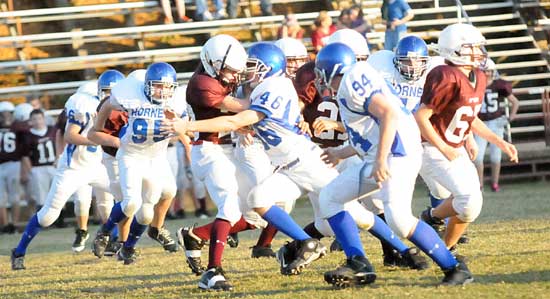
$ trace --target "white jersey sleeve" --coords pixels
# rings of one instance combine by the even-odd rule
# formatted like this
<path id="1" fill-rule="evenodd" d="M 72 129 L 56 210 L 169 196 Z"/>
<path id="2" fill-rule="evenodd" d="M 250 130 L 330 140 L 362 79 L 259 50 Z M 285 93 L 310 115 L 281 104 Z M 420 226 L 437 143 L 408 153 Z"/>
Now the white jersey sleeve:
<path id="1" fill-rule="evenodd" d="M 251 101 L 251 105 L 249 109 L 259 112 L 265 115 L 264 119 L 253 125 L 258 137 L 262 142 L 268 154 L 275 165 L 279 165 L 289 163 L 299 155 L 298 151 L 307 151 L 311 148 L 304 149 L 303 143 L 313 146 L 313 144 L 306 136 L 301 134 L 297 126 L 300 116 L 300 111 L 297 94 L 290 79 L 283 77 L 270 77 L 264 81 L 254 89 L 250 97 Z"/>

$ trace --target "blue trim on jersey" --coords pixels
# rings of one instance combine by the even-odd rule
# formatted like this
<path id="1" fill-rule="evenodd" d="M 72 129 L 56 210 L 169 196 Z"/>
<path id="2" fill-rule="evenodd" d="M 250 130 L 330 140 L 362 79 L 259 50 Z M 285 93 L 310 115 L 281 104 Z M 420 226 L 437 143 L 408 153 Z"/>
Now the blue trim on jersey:
<path id="1" fill-rule="evenodd" d="M 268 118 L 272 116 L 272 112 L 264 107 L 259 105 L 252 105 L 248 108 L 251 110 L 259 112 L 264 114 L 266 118 Z"/>
<path id="2" fill-rule="evenodd" d="M 339 100 L 342 105 L 348 110 L 352 112 L 360 115 L 369 116 L 370 114 L 366 111 L 362 112 L 351 109 L 347 104 L 344 98 L 340 98 Z"/>
<path id="3" fill-rule="evenodd" d="M 70 166 L 74 152 L 76 151 L 77 146 L 73 144 L 67 144 L 66 148 L 67 152 L 67 166 L 71 167 Z M 78 133 L 79 134 L 81 134 L 90 121 L 90 117 L 91 118 L 89 113 L 86 113 L 86 122 L 81 125 L 79 124 L 82 123 L 75 120 L 74 121 L 78 123 L 74 123 L 78 125 L 81 127 Z M 92 151 L 88 145 L 88 151 L 96 152 L 95 151 L 95 150 Z M 69 121 L 72 119 L 68 119 L 69 124 L 74 122 Z"/>
<path id="4" fill-rule="evenodd" d="M 363 104 L 363 107 L 368 116 L 374 117 L 369 113 L 368 108 L 369 106 L 372 101 L 372 97 L 377 94 L 382 94 L 382 90 L 380 89 L 376 89 L 378 90 L 373 90 L 369 96 L 368 96 Z"/>
<path id="5" fill-rule="evenodd" d="M 402 157 L 406 156 L 406 151 L 402 141 L 401 140 L 401 139 L 398 132 L 397 131 L 393 142 L 391 148 L 391 153 L 396 157 Z"/>

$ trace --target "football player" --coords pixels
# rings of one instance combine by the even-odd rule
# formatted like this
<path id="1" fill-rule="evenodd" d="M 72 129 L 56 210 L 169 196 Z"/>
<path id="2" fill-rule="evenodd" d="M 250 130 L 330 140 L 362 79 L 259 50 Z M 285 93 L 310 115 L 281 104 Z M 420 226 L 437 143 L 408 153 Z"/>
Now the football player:
<path id="1" fill-rule="evenodd" d="M 450 217 L 445 234 L 445 245 L 450 248 L 454 246 L 469 224 L 477 218 L 481 211 L 482 201 L 479 180 L 476 169 L 463 145 L 466 138 L 472 132 L 496 145 L 508 155 L 513 162 L 518 162 L 517 149 L 492 132 L 487 127 L 477 116 L 481 108 L 486 85 L 486 77 L 479 68 L 485 63 L 486 55 L 483 48 L 485 39 L 478 29 L 468 24 L 454 24 L 446 27 L 441 33 L 438 40 L 438 52 L 444 58 L 446 63 L 431 70 L 427 77 L 421 101 L 422 103 L 415 116 L 425 142 L 423 142 L 424 151 L 422 172 L 424 177 L 428 176 L 453 194 L 434 209 L 429 208 L 422 213 L 422 219 L 431 225 L 441 225 L 444 219 Z"/>
<path id="2" fill-rule="evenodd" d="M 278 229 L 292 238 L 299 241 L 299 248 L 295 260 L 288 264 L 282 265 L 281 272 L 285 274 L 296 274 L 313 261 L 325 254 L 326 249 L 318 240 L 313 239 L 302 230 L 286 212 L 274 203 L 281 202 L 286 203 L 295 201 L 304 191 L 317 191 L 336 175 L 335 171 L 327 166 L 320 160 L 320 149 L 301 133 L 296 125 L 300 115 L 297 95 L 290 80 L 283 75 L 286 68 L 285 56 L 280 49 L 270 43 L 258 43 L 249 48 L 249 59 L 246 85 L 250 84 L 253 90 L 250 97 L 251 101 L 249 108 L 235 115 L 218 117 L 206 120 L 199 120 L 187 123 L 183 121 L 166 122 L 164 128 L 182 134 L 188 131 L 209 132 L 232 131 L 251 125 L 263 144 L 272 162 L 276 167 L 276 172 L 264 180 L 250 192 L 244 208 L 253 210 Z M 204 274 L 214 278 L 218 275 L 218 280 L 223 278 L 215 269 Z M 319 155 L 312 155 L 312 151 L 319 153 Z"/>
<path id="3" fill-rule="evenodd" d="M 113 146 L 119 148 L 116 154 L 119 170 L 119 177 L 123 196 L 123 200 L 115 204 L 106 223 L 101 226 L 94 241 L 94 254 L 100 257 L 103 249 L 106 245 L 116 224 L 121 223 L 131 222 L 130 230 L 127 238 L 117 256 L 124 261 L 125 266 L 136 261 L 135 246 L 148 225 L 154 221 L 156 205 L 161 197 L 172 199 L 176 192 L 176 184 L 168 163 L 166 152 L 170 136 L 160 131 L 161 120 L 168 117 L 175 118 L 186 117 L 186 102 L 175 93 L 177 85 L 176 73 L 173 67 L 167 63 L 159 62 L 150 65 L 147 69 L 144 82 L 134 78 L 128 78 L 119 82 L 112 88 L 109 100 L 104 102 L 99 111 L 94 131 L 100 132 L 104 129 L 105 123 L 114 109 L 126 111 L 128 115 L 128 128 L 121 139 L 111 138 Z M 157 220 L 164 220 L 163 216 L 157 216 Z M 170 203 L 162 208 L 169 208 Z"/>
<path id="4" fill-rule="evenodd" d="M 416 177 L 420 168 L 422 151 L 419 132 L 412 114 L 405 109 L 401 101 L 394 93 L 380 74 L 366 62 L 353 63 L 354 59 L 353 51 L 344 44 L 336 43 L 327 46 L 321 50 L 316 59 L 316 73 L 319 79 L 327 88 L 338 90 L 337 97 L 341 116 L 348 133 L 351 145 L 334 153 L 335 158 L 343 158 L 355 154 L 362 155 L 363 163 L 348 168 L 320 192 L 320 203 L 322 216 L 327 219 L 347 257 L 346 263 L 335 270 L 326 272 L 324 276 L 325 281 L 338 287 L 345 287 L 350 285 L 371 283 L 377 278 L 374 269 L 366 257 L 357 230 L 357 225 L 351 216 L 344 208 L 344 204 L 355 199 L 365 192 L 381 187 L 378 197 L 383 201 L 386 219 L 389 225 L 398 236 L 408 239 L 436 262 L 445 273 L 444 283 L 459 284 L 467 282 L 471 278 L 465 264 L 458 262 L 445 246 L 435 231 L 429 226 L 412 216 L 411 203 Z M 375 217 L 372 221 L 375 228 L 377 222 Z"/>
<path id="5" fill-rule="evenodd" d="M 84 242 L 87 238 L 88 234 L 86 230 L 88 214 L 91 202 L 91 185 L 105 192 L 109 192 L 109 183 L 105 167 L 100 163 L 102 150 L 86 138 L 86 134 L 93 124 L 93 120 L 96 114 L 96 109 L 99 102 L 98 97 L 93 95 L 97 92 L 97 88 L 91 91 L 78 91 L 68 99 L 65 105 L 66 114 L 68 119 L 64 137 L 67 143 L 58 163 L 55 176 L 43 206 L 29 221 L 17 247 L 12 250 L 11 259 L 13 270 L 25 269 L 24 259 L 28 245 L 43 227 L 48 227 L 57 219 L 63 207 L 71 195 L 78 190 L 88 189 L 90 196 L 81 196 L 77 202 L 80 206 L 74 212 L 81 212 L 77 216 L 79 227 L 73 248 L 75 252 L 83 251 L 84 247 Z"/>
<path id="6" fill-rule="evenodd" d="M 499 78 L 494 61 L 488 58 L 486 64 L 483 68 L 487 77 L 487 87 L 482 105 L 481 110 L 478 116 L 486 125 L 489 128 L 497 135 L 502 138 L 504 134 L 504 130 L 509 121 L 512 121 L 516 116 L 519 105 L 518 99 L 512 93 L 512 87 L 511 83 Z M 491 143 L 489 146 L 491 169 L 491 190 L 494 192 L 499 192 L 500 188 L 498 183 L 500 172 L 501 151 L 496 145 Z M 475 163 L 479 177 L 481 186 L 483 186 L 484 170 L 483 161 L 488 142 L 477 135 L 474 135 L 476 141 L 479 149 Z M 511 104 L 509 117 L 506 115 L 505 110 L 508 104 L 506 100 Z"/>

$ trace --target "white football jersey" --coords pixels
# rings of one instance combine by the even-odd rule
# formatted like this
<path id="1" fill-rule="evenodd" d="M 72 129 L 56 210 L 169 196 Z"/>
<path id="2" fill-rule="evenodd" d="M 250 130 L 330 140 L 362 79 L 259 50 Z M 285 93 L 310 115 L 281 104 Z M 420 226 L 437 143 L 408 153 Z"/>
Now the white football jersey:
<path id="1" fill-rule="evenodd" d="M 344 75 L 339 88 L 337 96 L 341 117 L 349 136 L 349 140 L 359 154 L 371 159 L 375 158 L 380 137 L 379 120 L 367 111 L 373 95 L 382 93 L 392 105 L 398 113 L 398 122 L 397 133 L 391 148 L 391 154 L 395 156 L 405 156 L 409 150 L 421 150 L 421 144 L 420 133 L 414 118 L 410 111 L 405 107 L 393 89 L 388 85 L 380 74 L 371 66 L 366 62 L 358 62 Z"/>
<path id="2" fill-rule="evenodd" d="M 384 77 L 395 90 L 402 102 L 409 111 L 415 112 L 419 107 L 425 81 L 428 71 L 426 71 L 420 79 L 416 81 L 409 81 L 403 78 L 394 64 L 395 53 L 388 51 L 388 55 L 384 55 L 373 61 L 368 61 L 376 70 L 382 73 Z"/>
<path id="3" fill-rule="evenodd" d="M 121 148 L 124 152 L 128 153 L 144 155 L 154 157 L 165 153 L 171 136 L 166 134 L 162 134 L 160 130 L 161 122 L 165 117 L 164 113 L 165 109 L 170 109 L 178 116 L 183 117 L 187 117 L 187 105 L 185 95 L 185 86 L 177 87 L 173 97 L 164 104 L 154 104 L 147 99 L 144 92 L 144 82 L 134 78 L 126 78 L 115 85 L 112 90 L 110 100 L 111 104 L 128 113 L 128 123 L 126 132 L 121 139 Z"/>
<path id="4" fill-rule="evenodd" d="M 67 116 L 67 122 L 66 127 L 70 124 L 75 124 L 81 127 L 80 134 L 84 136 L 87 136 L 88 131 L 93 127 L 95 118 L 97 114 L 97 107 L 99 104 L 99 100 L 97 97 L 84 93 L 74 93 L 67 101 L 65 105 L 65 109 Z M 95 163 L 101 163 L 102 151 L 100 146 L 92 146 L 67 144 L 60 158 L 60 166 L 74 168 L 86 167 Z"/>
<path id="5" fill-rule="evenodd" d="M 267 153 L 274 165 L 282 165 L 293 161 L 305 151 L 311 150 L 315 145 L 310 141 L 308 137 L 300 133 L 297 123 L 300 117 L 300 108 L 298 102 L 298 97 L 291 80 L 283 76 L 267 78 L 256 87 L 250 95 L 251 105 L 249 109 L 263 113 L 265 117 L 263 120 L 253 125 L 256 134 L 261 140 Z"/>

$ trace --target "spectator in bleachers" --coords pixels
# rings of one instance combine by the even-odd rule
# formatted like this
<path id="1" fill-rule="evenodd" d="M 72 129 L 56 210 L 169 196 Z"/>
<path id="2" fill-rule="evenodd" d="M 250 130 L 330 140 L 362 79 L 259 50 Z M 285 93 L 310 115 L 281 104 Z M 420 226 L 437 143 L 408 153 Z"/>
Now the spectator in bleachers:
<path id="1" fill-rule="evenodd" d="M 361 6 L 357 4 L 354 5 L 349 8 L 349 12 L 350 26 L 349 28 L 357 31 L 363 35 L 364 36 L 366 36 L 366 33 L 370 30 L 370 26 L 369 22 L 365 19 Z"/>
<path id="2" fill-rule="evenodd" d="M 195 18 L 200 21 L 207 21 L 215 19 L 223 19 L 227 17 L 227 14 L 225 10 L 224 4 L 222 0 L 215 0 L 216 11 L 214 15 L 211 14 L 208 8 L 207 0 L 196 0 L 196 9 Z"/>
<path id="3" fill-rule="evenodd" d="M 239 2 L 239 0 L 228 0 L 227 2 L 228 8 L 227 6 L 228 17 L 231 18 L 237 18 L 238 14 Z M 260 0 L 260 6 L 261 12 L 263 16 L 273 16 L 274 14 L 272 10 L 272 5 L 271 0 Z"/>
<path id="4" fill-rule="evenodd" d="M 300 26 L 296 17 L 294 14 L 290 13 L 286 15 L 282 25 L 278 30 L 277 38 L 279 39 L 283 38 L 288 37 L 300 40 L 302 40 L 304 32 L 304 29 Z"/>
<path id="5" fill-rule="evenodd" d="M 406 23 L 414 17 L 412 10 L 406 0 L 384 0 L 381 9 L 382 18 L 386 26 L 384 48 L 393 52 L 399 40 L 406 34 L 407 28 Z"/>
<path id="6" fill-rule="evenodd" d="M 321 11 L 318 16 L 314 23 L 313 30 L 311 37 L 312 44 L 314 48 L 315 54 L 325 45 L 327 41 L 329 36 L 336 31 L 337 27 L 333 24 L 332 19 L 329 15 L 327 11 Z"/>
<path id="7" fill-rule="evenodd" d="M 183 0 L 160 0 L 160 3 L 162 7 L 165 18 L 164 23 L 167 24 L 173 24 L 174 20 L 172 15 L 172 11 L 171 2 L 175 2 L 176 7 L 178 16 L 179 17 L 179 21 L 184 22 L 188 22 L 193 20 L 191 19 L 185 15 L 186 10 L 185 7 L 185 1 Z"/>

